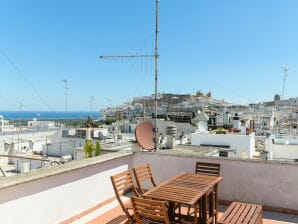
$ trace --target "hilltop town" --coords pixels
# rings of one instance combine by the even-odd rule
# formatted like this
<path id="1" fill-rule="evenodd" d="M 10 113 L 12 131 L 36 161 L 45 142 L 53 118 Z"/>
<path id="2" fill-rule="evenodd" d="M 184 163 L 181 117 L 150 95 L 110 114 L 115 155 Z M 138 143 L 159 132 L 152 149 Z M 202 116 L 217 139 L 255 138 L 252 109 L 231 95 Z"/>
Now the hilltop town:
<path id="1" fill-rule="evenodd" d="M 263 136 L 267 133 L 274 134 L 296 134 L 298 114 L 298 97 L 281 100 L 278 94 L 274 96 L 272 101 L 255 103 L 247 105 L 233 104 L 225 101 L 212 98 L 211 91 L 205 94 L 198 90 L 195 94 L 180 94 L 162 93 L 158 94 L 157 118 L 164 121 L 172 121 L 176 123 L 188 123 L 196 127 L 200 121 L 207 122 L 208 130 L 213 130 L 222 127 L 227 129 L 233 127 L 233 119 L 237 117 L 243 125 L 250 131 L 254 131 L 257 136 Z M 132 101 L 113 108 L 109 107 L 101 110 L 99 120 L 103 121 L 109 119 L 116 121 L 122 121 L 133 122 L 151 119 L 154 115 L 154 96 L 135 97 Z"/>

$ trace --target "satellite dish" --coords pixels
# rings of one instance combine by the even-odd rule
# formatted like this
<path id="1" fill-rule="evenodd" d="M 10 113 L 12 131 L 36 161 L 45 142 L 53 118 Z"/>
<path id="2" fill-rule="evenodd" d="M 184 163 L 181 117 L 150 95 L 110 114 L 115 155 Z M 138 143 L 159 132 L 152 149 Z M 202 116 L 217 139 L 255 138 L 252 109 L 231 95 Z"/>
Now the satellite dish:
<path id="1" fill-rule="evenodd" d="M 205 122 L 201 121 L 198 123 L 198 128 L 200 132 L 204 132 L 203 133 L 207 131 L 207 127 Z"/>
<path id="2" fill-rule="evenodd" d="M 152 123 L 150 122 L 146 122 L 146 121 L 138 124 L 136 127 L 135 133 L 136 139 L 139 145 L 143 148 L 150 151 L 154 149 L 154 127 Z"/>

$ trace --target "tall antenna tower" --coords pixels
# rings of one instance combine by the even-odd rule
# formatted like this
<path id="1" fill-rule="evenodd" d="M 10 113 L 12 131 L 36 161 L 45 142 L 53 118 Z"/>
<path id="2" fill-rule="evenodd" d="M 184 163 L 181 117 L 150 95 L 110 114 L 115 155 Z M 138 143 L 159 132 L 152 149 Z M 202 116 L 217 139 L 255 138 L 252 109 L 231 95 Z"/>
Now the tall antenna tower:
<path id="1" fill-rule="evenodd" d="M 286 78 L 287 73 L 288 69 L 289 68 L 283 67 L 282 69 L 284 73 L 283 85 L 282 90 L 282 94 L 281 98 L 283 101 L 284 97 L 284 90 Z"/>
<path id="2" fill-rule="evenodd" d="M 109 103 L 109 107 L 111 110 L 112 100 L 111 98 L 107 98 L 107 100 Z"/>
<path id="3" fill-rule="evenodd" d="M 93 106 L 94 100 L 94 96 L 91 96 L 90 99 L 89 104 L 90 102 L 90 113 L 93 112 Z"/>
<path id="4" fill-rule="evenodd" d="M 20 112 L 22 111 L 23 107 L 23 105 L 20 99 L 18 98 L 17 97 L 18 102 L 18 106 L 17 106 Z"/>
<path id="5" fill-rule="evenodd" d="M 65 88 L 64 86 L 65 90 L 65 111 L 67 114 L 68 110 L 68 80 L 64 79 L 66 80 L 62 80 L 65 84 Z"/>
<path id="6" fill-rule="evenodd" d="M 155 150 L 158 149 L 158 139 L 157 120 L 157 101 L 158 81 L 158 60 L 159 56 L 158 51 L 158 5 L 159 1 L 157 0 L 156 0 L 156 4 L 155 21 L 155 50 L 153 55 L 149 55 L 145 54 L 141 55 L 123 55 L 101 56 L 98 58 L 103 59 L 122 58 L 144 58 L 149 57 L 154 58 L 155 72 L 155 91 L 154 95 L 155 97 L 154 102 L 155 100 L 154 107 L 154 131 L 155 135 L 154 140 L 154 146 Z"/>
<path id="7" fill-rule="evenodd" d="M 282 88 L 281 101 L 282 99 L 281 103 L 282 102 L 280 113 L 279 130 L 281 133 L 282 126 L 283 116 L 283 112 L 285 104 L 284 99 L 284 92 L 286 77 L 288 69 L 289 68 L 284 67 L 282 68 L 284 75 Z"/>

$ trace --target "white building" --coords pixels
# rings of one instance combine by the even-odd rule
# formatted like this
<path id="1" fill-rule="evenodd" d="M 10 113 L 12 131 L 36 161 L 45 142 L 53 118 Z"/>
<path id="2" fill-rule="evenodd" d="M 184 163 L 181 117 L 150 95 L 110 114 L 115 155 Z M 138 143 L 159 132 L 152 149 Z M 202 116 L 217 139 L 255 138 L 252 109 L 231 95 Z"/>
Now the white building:
<path id="1" fill-rule="evenodd" d="M 46 132 L 28 132 L 24 133 L 18 132 L 11 132 L 11 134 L 7 134 L 2 136 L 0 136 L 0 154 L 7 155 L 13 157 L 5 157 L 1 158 L 1 162 L 4 163 L 12 164 L 16 164 L 19 159 L 16 159 L 12 156 L 17 155 L 24 155 L 36 153 L 39 154 L 42 152 L 42 147 L 48 143 L 50 138 L 55 132 L 53 131 L 48 131 Z"/>
<path id="2" fill-rule="evenodd" d="M 231 134 L 208 134 L 195 133 L 191 134 L 191 144 L 197 146 L 205 146 L 220 147 L 227 148 L 228 153 L 228 157 L 241 158 L 248 158 L 252 159 L 255 151 L 255 134 L 253 133 L 249 135 Z"/>
<path id="3" fill-rule="evenodd" d="M 3 117 L 4 116 L 0 115 L 0 132 L 3 132 L 4 125 L 3 121 Z"/>
<path id="4" fill-rule="evenodd" d="M 27 126 L 29 127 L 42 128 L 40 129 L 47 128 L 55 128 L 55 122 L 53 121 L 42 121 L 35 119 L 31 121 L 29 121 L 27 122 Z"/>
<path id="5" fill-rule="evenodd" d="M 10 130 L 9 121 L 8 120 L 4 120 L 4 118 L 1 114 L 0 117 L 0 132 L 2 132 Z"/>
<path id="6" fill-rule="evenodd" d="M 219 126 L 226 126 L 231 125 L 232 121 L 231 113 L 229 111 L 225 110 L 217 110 L 216 113 L 217 114 L 216 119 L 216 124 Z"/>
<path id="7" fill-rule="evenodd" d="M 43 146 L 43 154 L 50 156 L 61 157 L 67 155 L 71 155 L 73 159 L 74 157 L 75 159 L 75 152 L 74 150 L 75 148 L 84 146 L 86 139 L 87 135 L 84 136 L 84 138 L 80 138 L 73 136 L 75 137 L 70 138 L 66 136 L 64 130 L 63 131 L 59 131 L 54 134 L 51 138 L 49 143 Z"/>

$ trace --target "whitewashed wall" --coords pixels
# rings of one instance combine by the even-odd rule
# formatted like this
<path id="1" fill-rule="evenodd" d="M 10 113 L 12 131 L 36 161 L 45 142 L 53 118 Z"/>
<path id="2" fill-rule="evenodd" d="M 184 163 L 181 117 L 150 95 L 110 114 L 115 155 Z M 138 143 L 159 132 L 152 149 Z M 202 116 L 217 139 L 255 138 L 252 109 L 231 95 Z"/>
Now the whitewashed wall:
<path id="1" fill-rule="evenodd" d="M 1 223 L 10 224 L 22 223 L 25 224 L 49 224 L 58 223 L 67 219 L 108 199 L 114 197 L 114 193 L 110 179 L 111 176 L 130 168 L 131 156 L 125 157 L 105 162 L 53 176 L 26 183 L 21 184 L 6 188 L 0 190 L 0 201 Z"/>
<path id="2" fill-rule="evenodd" d="M 293 163 L 263 162 L 233 159 L 201 158 L 190 156 L 179 156 L 154 153 L 142 153 L 140 152 L 133 155 L 127 155 L 123 157 L 80 168 L 28 182 L 18 184 L 4 188 L 0 182 L 0 205 L 1 223 L 10 224 L 20 223 L 41 224 L 39 223 L 47 224 L 58 223 L 82 212 L 110 198 L 114 197 L 114 193 L 110 179 L 111 176 L 123 171 L 145 163 L 149 163 L 157 184 L 182 172 L 194 172 L 195 161 L 217 162 L 221 164 L 223 180 L 220 184 L 220 188 L 219 198 L 228 201 L 241 201 L 251 203 L 255 203 L 278 208 L 297 210 L 298 206 L 298 190 L 297 192 L 298 180 L 297 176 L 298 170 L 298 165 Z M 26 177 L 21 175 L 19 178 Z"/>
<path id="3" fill-rule="evenodd" d="M 194 145 L 199 146 L 203 144 L 212 145 L 227 145 L 231 147 L 229 148 L 236 151 L 231 155 L 236 158 L 242 158 L 242 153 L 244 152 L 247 156 L 249 158 L 253 158 L 253 154 L 255 150 L 255 145 L 254 134 L 249 135 L 227 134 L 205 134 L 193 133 L 191 136 L 191 144 Z"/>
<path id="4" fill-rule="evenodd" d="M 232 201 L 241 201 L 251 203 L 255 203 L 278 208 L 298 210 L 298 190 L 297 192 L 298 180 L 297 176 L 298 170 L 298 164 L 288 164 L 276 162 L 264 162 L 248 160 L 208 158 L 194 158 L 196 157 L 162 155 L 151 153 L 136 153 L 136 155 L 133 159 L 133 166 L 137 166 L 145 163 L 149 163 L 152 169 L 153 174 L 157 182 L 159 183 L 182 172 L 194 172 L 195 164 L 196 161 L 201 161 L 219 163 L 221 164 L 221 176 L 223 176 L 223 180 L 220 184 L 220 191 L 219 198 L 223 200 Z"/>

